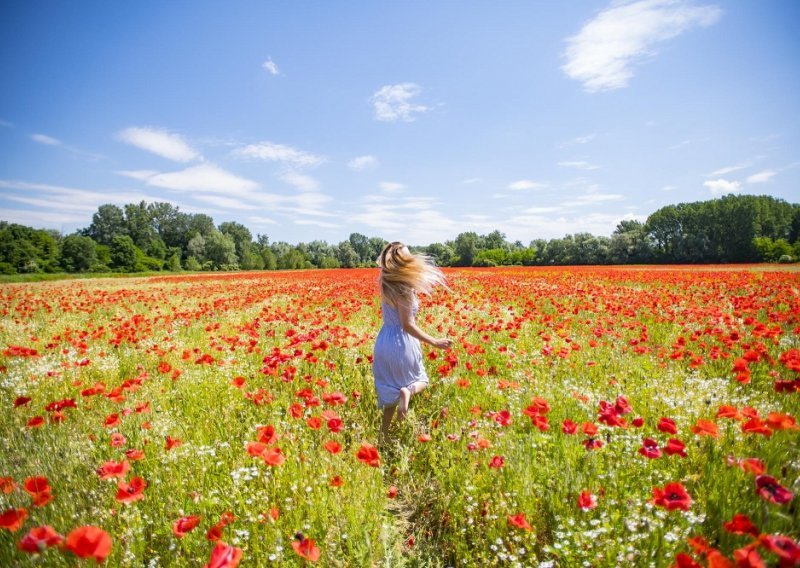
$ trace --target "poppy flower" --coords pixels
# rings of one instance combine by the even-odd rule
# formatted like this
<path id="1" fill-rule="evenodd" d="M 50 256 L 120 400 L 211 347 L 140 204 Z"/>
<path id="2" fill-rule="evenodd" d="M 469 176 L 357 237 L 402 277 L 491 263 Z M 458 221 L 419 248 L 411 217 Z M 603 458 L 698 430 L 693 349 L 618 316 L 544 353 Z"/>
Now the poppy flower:
<path id="1" fill-rule="evenodd" d="M 785 504 L 790 502 L 793 498 L 793 493 L 778 483 L 775 478 L 767 475 L 758 475 L 755 480 L 756 482 L 756 492 L 764 499 L 776 504 Z"/>
<path id="2" fill-rule="evenodd" d="M 742 418 L 742 416 L 736 408 L 736 407 L 728 405 L 721 405 L 718 410 L 715 418 L 725 418 L 740 421 Z"/>
<path id="3" fill-rule="evenodd" d="M 418 441 L 422 443 L 431 442 L 432 438 L 429 434 L 425 433 L 422 434 L 418 436 Z"/>
<path id="4" fill-rule="evenodd" d="M 30 419 L 27 423 L 27 427 L 33 429 L 33 428 L 37 428 L 41 426 L 45 423 L 45 419 L 41 416 L 35 416 Z"/>
<path id="5" fill-rule="evenodd" d="M 26 492 L 30 494 L 33 500 L 33 505 L 39 507 L 43 506 L 50 502 L 53 498 L 51 492 L 52 490 L 46 477 L 29 477 L 24 482 L 24 488 Z"/>
<path id="6" fill-rule="evenodd" d="M 270 466 L 279 466 L 285 462 L 286 456 L 282 452 L 280 448 L 276 447 L 272 447 L 264 451 L 261 455 L 261 457 L 265 463 Z"/>
<path id="7" fill-rule="evenodd" d="M 691 497 L 681 483 L 677 482 L 672 482 L 666 484 L 663 488 L 653 487 L 653 504 L 657 506 L 666 508 L 668 510 L 673 510 L 678 509 L 688 511 L 692 503 Z"/>
<path id="8" fill-rule="evenodd" d="M 508 427 L 512 422 L 512 418 L 510 412 L 506 409 L 495 414 L 493 418 L 495 422 L 504 427 Z"/>
<path id="9" fill-rule="evenodd" d="M 143 492 L 147 485 L 146 481 L 140 477 L 133 477 L 130 481 L 130 483 L 120 480 L 117 485 L 118 489 L 116 500 L 123 503 L 131 503 L 145 498 Z"/>
<path id="10" fill-rule="evenodd" d="M 565 434 L 571 435 L 576 433 L 578 425 L 569 419 L 565 419 L 562 423 L 562 432 Z"/>
<path id="11" fill-rule="evenodd" d="M 587 490 L 585 490 L 580 493 L 578 500 L 578 505 L 581 510 L 586 511 L 593 509 L 598 506 L 597 497 Z"/>
<path id="12" fill-rule="evenodd" d="M 681 440 L 674 438 L 670 438 L 664 448 L 664 452 L 668 455 L 677 455 L 684 458 L 688 456 L 685 449 L 685 444 Z"/>
<path id="13" fill-rule="evenodd" d="M 344 480 L 338 474 L 331 479 L 330 484 L 331 487 L 340 487 L 344 484 Z"/>
<path id="14" fill-rule="evenodd" d="M 681 552 L 676 555 L 676 559 L 675 568 L 702 568 L 702 565 L 695 561 L 691 556 L 683 552 Z"/>
<path id="15" fill-rule="evenodd" d="M 337 418 L 333 418 L 329 420 L 328 419 L 327 424 L 328 430 L 333 433 L 337 433 L 341 431 L 343 427 L 343 423 L 341 419 Z"/>
<path id="16" fill-rule="evenodd" d="M 380 455 L 375 447 L 367 443 L 362 443 L 356 455 L 357 458 L 362 462 L 372 467 L 378 467 L 380 464 Z"/>
<path id="17" fill-rule="evenodd" d="M 166 435 L 165 438 L 165 451 L 169 451 L 181 445 L 183 442 L 182 440 Z"/>
<path id="18" fill-rule="evenodd" d="M 24 396 L 20 396 L 15 399 L 15 400 L 12 407 L 17 408 L 23 406 L 30 402 L 32 400 L 30 397 Z"/>
<path id="19" fill-rule="evenodd" d="M 112 433 L 110 437 L 110 447 L 119 447 L 124 445 L 128 442 L 125 436 L 120 433 Z"/>
<path id="20" fill-rule="evenodd" d="M 212 551 L 209 562 L 205 566 L 205 568 L 235 568 L 241 560 L 243 552 L 240 548 L 229 545 L 221 541 L 217 541 L 215 547 Z"/>
<path id="21" fill-rule="evenodd" d="M 398 493 L 398 489 L 397 487 L 393 485 L 394 486 L 390 486 L 387 492 L 387 497 L 390 499 L 395 499 Z"/>
<path id="22" fill-rule="evenodd" d="M 759 531 L 747 516 L 743 514 L 738 513 L 734 515 L 732 520 L 724 523 L 723 528 L 729 533 L 742 535 L 747 534 L 754 536 L 759 536 Z"/>
<path id="23" fill-rule="evenodd" d="M 125 452 L 125 456 L 129 459 L 135 461 L 140 460 L 144 458 L 144 453 L 142 450 L 134 449 L 130 449 Z"/>
<path id="24" fill-rule="evenodd" d="M 123 479 L 130 469 L 130 463 L 126 460 L 122 460 L 121 462 L 109 461 L 104 462 L 102 466 L 97 469 L 96 471 L 101 480 L 116 478 Z"/>
<path id="25" fill-rule="evenodd" d="M 719 437 L 718 427 L 714 422 L 704 419 L 698 419 L 695 426 L 690 429 L 693 433 L 699 436 L 707 436 L 715 438 Z"/>
<path id="26" fill-rule="evenodd" d="M 312 562 L 316 562 L 320 556 L 320 550 L 316 545 L 315 541 L 305 537 L 302 533 L 298 533 L 295 537 L 291 544 L 293 549 L 300 557 Z"/>
<path id="27" fill-rule="evenodd" d="M 762 435 L 766 437 L 771 437 L 772 431 L 767 424 L 757 417 L 749 420 L 741 425 L 742 432 Z"/>
<path id="28" fill-rule="evenodd" d="M 201 520 L 201 516 L 184 516 L 173 522 L 172 528 L 173 534 L 178 538 L 182 538 L 189 532 L 195 529 Z"/>
<path id="29" fill-rule="evenodd" d="M 790 415 L 776 412 L 772 412 L 767 415 L 766 422 L 767 426 L 773 430 L 784 430 L 791 429 L 795 430 L 800 428 L 797 424 L 795 418 Z"/>
<path id="30" fill-rule="evenodd" d="M 666 417 L 661 417 L 657 425 L 658 430 L 669 434 L 676 435 L 678 430 L 676 425 L 674 421 L 670 418 Z"/>
<path id="31" fill-rule="evenodd" d="M 11 532 L 16 532 L 21 527 L 28 515 L 27 509 L 21 508 L 15 509 L 14 508 L 4 511 L 0 516 L 0 527 Z"/>
<path id="32" fill-rule="evenodd" d="M 737 567 L 738 568 L 766 568 L 766 564 L 756 549 L 757 545 L 757 542 L 733 551 L 733 557 Z"/>
<path id="33" fill-rule="evenodd" d="M 40 554 L 50 547 L 59 545 L 63 542 L 64 537 L 56 532 L 52 527 L 46 525 L 38 527 L 32 528 L 17 544 L 18 549 L 33 554 Z"/>
<path id="34" fill-rule="evenodd" d="M 67 549 L 80 558 L 94 558 L 98 564 L 101 562 L 110 554 L 112 545 L 112 540 L 109 534 L 104 530 L 94 526 L 84 526 L 72 530 L 67 536 L 65 545 Z"/>
<path id="35" fill-rule="evenodd" d="M 656 441 L 650 438 L 645 438 L 643 441 L 643 445 L 639 448 L 638 452 L 642 455 L 649 459 L 655 459 L 661 457 L 662 454 L 660 450 Z"/>
<path id="36" fill-rule="evenodd" d="M 314 417 L 309 417 L 306 421 L 307 426 L 312 429 L 316 430 L 320 428 L 322 424 L 322 422 L 321 418 L 317 416 L 312 416 Z"/>
<path id="37" fill-rule="evenodd" d="M 760 475 L 766 472 L 766 466 L 763 461 L 757 458 L 744 458 L 740 460 L 739 464 L 742 470 L 748 473 L 755 475 Z"/>
<path id="38" fill-rule="evenodd" d="M 120 422 L 119 414 L 115 413 L 110 415 L 105 418 L 104 423 L 105 428 L 112 428 L 118 426 Z"/>
<path id="39" fill-rule="evenodd" d="M 0 491 L 5 494 L 9 494 L 17 488 L 17 485 L 14 481 L 12 477 L 0 477 Z"/>
<path id="40" fill-rule="evenodd" d="M 522 529 L 527 531 L 531 531 L 532 529 L 531 525 L 527 521 L 524 513 L 522 512 L 515 515 L 507 515 L 508 524 L 514 527 Z"/>
<path id="41" fill-rule="evenodd" d="M 499 469 L 504 467 L 504 458 L 498 455 L 494 455 L 489 462 L 488 467 L 495 469 Z"/>
<path id="42" fill-rule="evenodd" d="M 761 535 L 758 542 L 765 548 L 780 558 L 780 567 L 788 567 L 800 565 L 800 545 L 789 537 L 781 535 Z"/>
<path id="43" fill-rule="evenodd" d="M 266 425 L 264 426 L 260 426 L 257 430 L 257 438 L 259 442 L 266 445 L 270 445 L 277 441 L 278 436 L 277 435 L 274 426 L 270 425 Z"/>
<path id="44" fill-rule="evenodd" d="M 590 422 L 584 422 L 581 427 L 584 434 L 590 437 L 596 435 L 598 431 L 598 427 L 594 424 Z"/>

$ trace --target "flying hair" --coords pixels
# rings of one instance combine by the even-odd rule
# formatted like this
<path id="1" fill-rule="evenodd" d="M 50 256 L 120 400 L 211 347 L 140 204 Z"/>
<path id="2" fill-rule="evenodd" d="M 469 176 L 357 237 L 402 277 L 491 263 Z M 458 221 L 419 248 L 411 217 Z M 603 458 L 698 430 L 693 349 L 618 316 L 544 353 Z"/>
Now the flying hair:
<path id="1" fill-rule="evenodd" d="M 391 304 L 395 306 L 406 303 L 410 303 L 413 291 L 429 295 L 437 285 L 447 288 L 445 276 L 429 256 L 422 254 L 412 254 L 405 244 L 396 241 L 386 245 L 376 261 L 381 269 L 379 279 L 382 296 Z"/>

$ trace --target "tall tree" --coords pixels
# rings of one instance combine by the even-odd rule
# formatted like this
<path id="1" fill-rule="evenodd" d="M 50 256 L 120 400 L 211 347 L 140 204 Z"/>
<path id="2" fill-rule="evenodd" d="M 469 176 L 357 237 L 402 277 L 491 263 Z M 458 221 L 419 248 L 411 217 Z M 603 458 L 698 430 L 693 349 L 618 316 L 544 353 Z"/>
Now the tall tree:
<path id="1" fill-rule="evenodd" d="M 96 243 L 109 246 L 115 237 L 127 234 L 127 226 L 125 216 L 122 209 L 116 205 L 110 204 L 105 204 L 98 207 L 97 213 L 93 213 L 92 222 L 86 231 L 87 236 L 91 237 Z"/>

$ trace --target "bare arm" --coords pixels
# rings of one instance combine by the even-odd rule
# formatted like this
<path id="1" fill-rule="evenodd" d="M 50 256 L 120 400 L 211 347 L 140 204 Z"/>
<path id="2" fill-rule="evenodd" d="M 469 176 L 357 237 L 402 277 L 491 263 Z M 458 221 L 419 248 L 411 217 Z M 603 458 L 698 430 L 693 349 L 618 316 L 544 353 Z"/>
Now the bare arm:
<path id="1" fill-rule="evenodd" d="M 412 309 L 412 304 L 409 298 L 409 302 L 400 302 L 397 307 L 400 318 L 401 324 L 405 332 L 419 340 L 440 349 L 449 349 L 452 345 L 452 341 L 448 338 L 435 338 L 429 335 L 417 326 L 415 320 Z"/>

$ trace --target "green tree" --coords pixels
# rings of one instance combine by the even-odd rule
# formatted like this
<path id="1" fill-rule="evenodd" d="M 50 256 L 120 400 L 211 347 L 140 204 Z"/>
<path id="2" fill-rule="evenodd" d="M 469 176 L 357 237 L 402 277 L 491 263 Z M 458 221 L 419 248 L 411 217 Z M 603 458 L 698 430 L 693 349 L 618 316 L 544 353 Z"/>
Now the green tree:
<path id="1" fill-rule="evenodd" d="M 143 270 L 143 266 L 138 262 L 144 255 L 140 249 L 135 244 L 132 238 L 126 234 L 122 236 L 118 236 L 113 239 L 109 249 L 111 260 L 111 267 L 118 272 L 135 272 Z"/>
<path id="2" fill-rule="evenodd" d="M 231 238 L 234 243 L 237 262 L 241 265 L 245 265 L 245 255 L 249 253 L 252 242 L 252 233 L 243 225 L 236 222 L 224 222 L 219 225 L 219 231 L 223 234 Z"/>
<path id="3" fill-rule="evenodd" d="M 215 269 L 226 270 L 239 270 L 236 252 L 236 246 L 233 238 L 217 230 L 210 233 L 205 239 L 205 252 L 207 260 L 211 261 L 212 265 Z"/>
<path id="4" fill-rule="evenodd" d="M 358 254 L 352 245 L 349 240 L 347 241 L 343 241 L 336 247 L 336 257 L 343 268 L 353 268 L 359 263 L 360 259 Z"/>
<path id="5" fill-rule="evenodd" d="M 67 272 L 86 272 L 95 264 L 97 259 L 96 252 L 97 243 L 89 237 L 77 234 L 73 234 L 64 238 L 61 244 L 61 261 L 62 265 Z"/>
<path id="6" fill-rule="evenodd" d="M 456 237 L 454 251 L 457 257 L 454 263 L 458 266 L 471 266 L 478 249 L 480 240 L 476 232 L 462 232 Z"/>
<path id="7" fill-rule="evenodd" d="M 109 246 L 115 237 L 127 234 L 127 227 L 125 215 L 120 207 L 112 204 L 104 204 L 99 207 L 96 213 L 93 214 L 91 225 L 86 230 L 87 236 L 91 237 L 99 244 Z"/>

